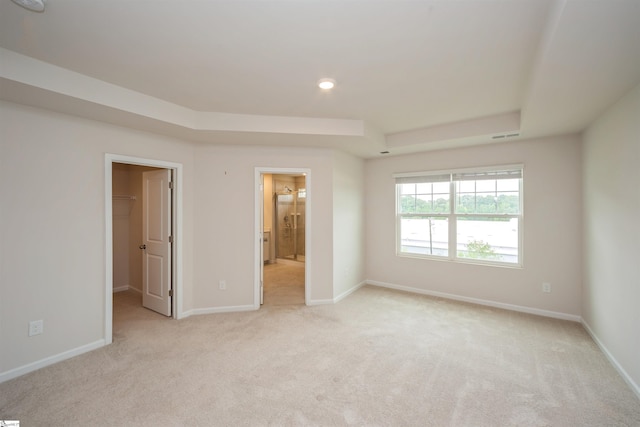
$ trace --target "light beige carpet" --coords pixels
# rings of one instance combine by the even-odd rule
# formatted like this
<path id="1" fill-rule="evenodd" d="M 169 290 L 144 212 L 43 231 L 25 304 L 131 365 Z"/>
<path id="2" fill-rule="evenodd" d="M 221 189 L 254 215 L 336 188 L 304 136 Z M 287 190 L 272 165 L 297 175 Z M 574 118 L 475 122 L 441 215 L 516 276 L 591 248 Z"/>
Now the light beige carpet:
<path id="1" fill-rule="evenodd" d="M 272 305 L 255 312 L 195 316 L 175 322 L 140 307 L 139 295 L 127 293 L 115 294 L 114 344 L 0 384 L 0 419 L 19 419 L 26 426 L 380 426 L 640 426 L 640 403 L 579 324 L 454 302 L 367 286 L 335 305 L 309 307 L 302 305 Z"/>

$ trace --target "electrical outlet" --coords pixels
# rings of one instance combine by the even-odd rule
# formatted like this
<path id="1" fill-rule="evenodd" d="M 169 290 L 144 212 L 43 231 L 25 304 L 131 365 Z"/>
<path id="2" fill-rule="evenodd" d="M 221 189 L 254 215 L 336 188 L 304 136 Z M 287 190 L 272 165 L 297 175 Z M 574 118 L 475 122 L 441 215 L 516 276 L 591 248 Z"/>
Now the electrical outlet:
<path id="1" fill-rule="evenodd" d="M 219 283 L 219 289 L 222 290 L 226 290 L 226 281 L 224 280 L 220 280 Z"/>
<path id="2" fill-rule="evenodd" d="M 542 285 L 542 292 L 547 293 L 551 293 L 551 284 L 547 282 L 543 282 Z"/>
<path id="3" fill-rule="evenodd" d="M 35 320 L 37 321 L 33 321 L 29 322 L 29 329 L 28 336 L 32 336 L 42 334 L 43 332 L 43 320 Z"/>

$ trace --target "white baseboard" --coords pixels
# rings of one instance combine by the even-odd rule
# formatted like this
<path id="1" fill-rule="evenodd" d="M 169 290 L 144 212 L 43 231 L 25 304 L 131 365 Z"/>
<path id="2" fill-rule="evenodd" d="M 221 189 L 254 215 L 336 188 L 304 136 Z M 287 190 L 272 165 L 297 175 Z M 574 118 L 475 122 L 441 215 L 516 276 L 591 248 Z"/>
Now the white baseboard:
<path id="1" fill-rule="evenodd" d="M 51 356 L 5 372 L 0 373 L 0 383 L 10 380 L 45 367 L 82 354 L 99 348 L 105 346 L 105 340 L 102 339 L 97 341 Z"/>
<path id="2" fill-rule="evenodd" d="M 622 377 L 639 399 L 640 399 L 640 386 L 634 381 L 600 340 L 589 325 L 583 318 L 581 321 L 582 325 L 600 349 L 605 355 L 609 361 Z"/>
<path id="3" fill-rule="evenodd" d="M 370 280 L 367 280 L 366 283 L 371 285 L 426 295 L 459 301 L 475 304 L 531 314 L 547 317 L 577 322 L 581 322 L 581 316 L 551 311 L 529 307 L 510 304 L 462 296 L 458 295 L 439 292 L 388 283 Z"/>
<path id="4" fill-rule="evenodd" d="M 200 315 L 222 313 L 242 312 L 247 311 L 253 311 L 257 309 L 252 305 L 243 305 L 241 306 L 230 306 L 220 307 L 198 308 L 189 310 L 183 312 L 181 318 L 185 318 L 194 315 Z"/>
<path id="5" fill-rule="evenodd" d="M 333 298 L 333 303 L 336 303 L 342 300 L 351 294 L 359 289 L 367 283 L 366 281 L 362 281 L 355 286 L 342 293 L 336 297 Z"/>
<path id="6" fill-rule="evenodd" d="M 129 285 L 124 285 L 122 286 L 114 287 L 113 289 L 113 293 L 115 293 L 127 291 L 134 291 L 140 294 L 143 292 L 141 290 L 136 288 Z"/>

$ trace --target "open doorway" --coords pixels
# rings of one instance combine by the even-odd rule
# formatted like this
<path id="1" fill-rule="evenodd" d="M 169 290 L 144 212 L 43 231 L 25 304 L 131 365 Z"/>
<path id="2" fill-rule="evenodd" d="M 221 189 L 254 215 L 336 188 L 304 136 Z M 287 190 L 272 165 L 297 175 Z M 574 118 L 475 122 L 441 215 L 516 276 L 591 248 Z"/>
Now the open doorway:
<path id="1" fill-rule="evenodd" d="M 172 311 L 170 292 L 172 288 L 171 277 L 172 253 L 171 248 L 172 228 L 171 213 L 172 191 L 170 187 L 172 180 L 172 171 L 168 169 L 120 163 L 113 163 L 112 168 L 113 236 L 113 293 L 126 292 L 135 294 L 128 300 L 133 301 L 138 300 L 140 305 L 165 316 L 171 317 Z"/>
<path id="2" fill-rule="evenodd" d="M 256 309 L 261 304 L 276 305 L 308 304 L 310 292 L 309 274 L 310 256 L 309 252 L 310 206 L 311 197 L 310 184 L 310 169 L 301 169 L 256 168 L 257 183 L 256 188 L 256 228 L 261 244 L 256 249 Z"/>
<path id="3" fill-rule="evenodd" d="M 105 340 L 107 344 L 112 343 L 113 323 L 113 290 L 135 290 L 140 291 L 144 306 L 171 318 L 181 318 L 182 270 L 181 244 L 182 228 L 182 199 L 181 194 L 182 164 L 108 154 L 105 157 L 106 278 L 105 283 Z"/>

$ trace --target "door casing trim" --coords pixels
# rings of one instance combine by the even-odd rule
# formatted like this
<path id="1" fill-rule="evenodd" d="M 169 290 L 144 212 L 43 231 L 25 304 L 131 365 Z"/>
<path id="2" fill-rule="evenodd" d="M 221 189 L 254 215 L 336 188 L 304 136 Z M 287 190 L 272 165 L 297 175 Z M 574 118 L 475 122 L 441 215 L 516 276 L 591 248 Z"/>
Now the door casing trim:
<path id="1" fill-rule="evenodd" d="M 172 286 L 173 290 L 172 303 L 172 318 L 177 319 L 183 318 L 183 260 L 182 256 L 183 250 L 182 242 L 183 230 L 183 200 L 182 196 L 183 170 L 183 165 L 179 163 L 107 153 L 105 157 L 105 280 L 105 305 L 104 336 L 105 344 L 111 344 L 113 331 L 113 300 L 112 296 L 113 280 L 113 233 L 112 198 L 112 169 L 114 163 L 119 163 L 168 169 L 173 170 L 174 190 L 172 201 L 173 242 L 172 249 Z"/>
<path id="2" fill-rule="evenodd" d="M 262 197 L 262 192 L 260 188 L 263 174 L 305 174 L 306 197 L 305 204 L 305 305 L 311 305 L 311 294 L 312 284 L 311 280 L 312 262 L 311 240 L 312 208 L 312 201 L 313 195 L 312 188 L 311 169 L 307 168 L 285 168 L 263 167 L 255 167 L 255 190 L 254 229 L 255 233 L 254 260 L 254 307 L 256 310 L 260 308 L 260 289 L 261 269 L 263 268 L 262 251 L 263 233 L 262 214 L 264 201 Z"/>

